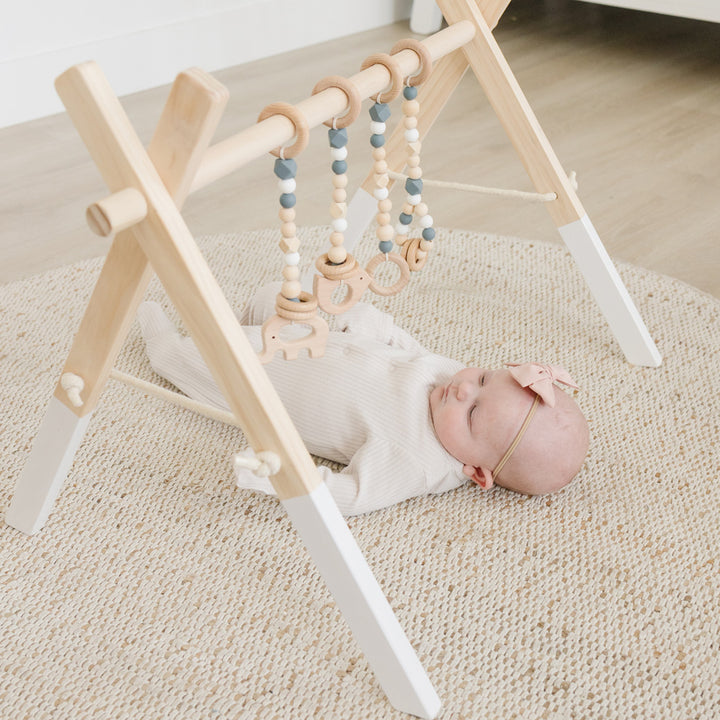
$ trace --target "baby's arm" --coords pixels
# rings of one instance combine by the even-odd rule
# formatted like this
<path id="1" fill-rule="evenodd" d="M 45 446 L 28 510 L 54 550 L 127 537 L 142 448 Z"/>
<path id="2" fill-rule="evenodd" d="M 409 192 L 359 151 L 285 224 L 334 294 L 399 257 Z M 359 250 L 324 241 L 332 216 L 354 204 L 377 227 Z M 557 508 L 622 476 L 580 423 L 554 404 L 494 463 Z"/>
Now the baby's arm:
<path id="1" fill-rule="evenodd" d="M 388 345 L 406 350 L 415 351 L 421 354 L 429 354 L 427 350 L 406 331 L 396 325 L 392 316 L 381 311 L 373 305 L 362 303 L 358 303 L 338 318 L 338 325 L 343 332 L 367 336 Z"/>

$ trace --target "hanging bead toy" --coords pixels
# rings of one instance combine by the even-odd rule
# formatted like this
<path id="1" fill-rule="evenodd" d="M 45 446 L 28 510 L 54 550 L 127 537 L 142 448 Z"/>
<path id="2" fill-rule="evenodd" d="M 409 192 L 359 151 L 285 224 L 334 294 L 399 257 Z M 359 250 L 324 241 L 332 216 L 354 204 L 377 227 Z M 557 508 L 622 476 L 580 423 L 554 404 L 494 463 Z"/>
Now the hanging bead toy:
<path id="1" fill-rule="evenodd" d="M 278 186 L 281 192 L 279 216 L 281 223 L 282 240 L 278 243 L 284 255 L 283 281 L 281 291 L 276 298 L 276 314 L 267 320 L 262 327 L 263 348 L 259 355 L 261 362 L 269 362 L 278 350 L 282 351 L 286 359 L 295 359 L 303 348 L 308 349 L 311 357 L 321 357 L 324 353 L 329 329 L 325 320 L 317 315 L 317 301 L 310 293 L 303 292 L 299 277 L 299 241 L 296 235 L 295 215 L 297 162 L 293 159 L 306 147 L 309 139 L 309 127 L 306 118 L 295 106 L 278 102 L 265 107 L 258 117 L 258 122 L 275 115 L 283 115 L 293 123 L 295 130 L 295 141 L 292 145 L 275 149 L 270 152 L 276 156 L 274 172 L 278 179 Z M 300 338 L 286 339 L 280 337 L 281 329 L 297 321 L 311 327 L 310 333 Z"/>
<path id="2" fill-rule="evenodd" d="M 311 92 L 314 95 L 329 88 L 337 88 L 346 94 L 348 107 L 347 112 L 323 123 L 329 128 L 328 134 L 332 163 L 331 167 L 333 175 L 333 201 L 330 207 L 332 231 L 330 235 L 330 249 L 316 260 L 316 267 L 321 274 L 314 277 L 313 291 L 321 308 L 331 314 L 338 314 L 346 311 L 358 301 L 369 284 L 371 277 L 344 248 L 344 233 L 347 228 L 346 214 L 347 210 L 347 147 L 348 137 L 346 128 L 356 120 L 361 108 L 361 96 L 355 85 L 345 78 L 338 76 L 330 76 L 320 81 Z M 347 292 L 343 300 L 337 304 L 332 301 L 333 292 L 342 285 L 347 285 Z"/>
<path id="3" fill-rule="evenodd" d="M 400 254 L 393 252 L 395 231 L 391 223 L 392 202 L 389 197 L 388 185 L 389 181 L 385 159 L 385 138 L 386 122 L 390 115 L 388 103 L 398 96 L 402 87 L 402 77 L 398 62 L 388 54 L 373 54 L 362 63 L 362 70 L 377 64 L 383 65 L 391 75 L 391 88 L 378 94 L 370 110 L 371 124 L 371 135 L 370 142 L 373 148 L 375 189 L 372 193 L 378 202 L 377 226 L 376 233 L 379 243 L 380 253 L 371 259 L 365 270 L 372 275 L 381 263 L 390 261 L 400 269 L 400 278 L 391 286 L 382 286 L 372 277 L 368 287 L 377 294 L 385 296 L 394 295 L 404 288 L 409 280 L 410 272 L 407 262 Z"/>
<path id="4" fill-rule="evenodd" d="M 391 50 L 392 55 L 406 49 L 412 50 L 418 57 L 420 64 L 418 72 L 406 78 L 403 93 L 404 100 L 402 104 L 403 118 L 408 155 L 407 160 L 408 171 L 405 186 L 408 196 L 401 212 L 396 230 L 403 239 L 398 243 L 402 245 L 401 253 L 412 271 L 420 270 L 425 264 L 435 236 L 433 225 L 433 218 L 429 214 L 427 205 L 421 201 L 423 185 L 420 158 L 421 143 L 419 139 L 418 118 L 420 107 L 417 97 L 417 86 L 423 83 L 432 72 L 432 59 L 429 52 L 423 43 L 414 39 L 405 39 L 396 43 Z M 410 237 L 410 227 L 414 214 L 418 220 L 421 230 L 420 237 Z"/>

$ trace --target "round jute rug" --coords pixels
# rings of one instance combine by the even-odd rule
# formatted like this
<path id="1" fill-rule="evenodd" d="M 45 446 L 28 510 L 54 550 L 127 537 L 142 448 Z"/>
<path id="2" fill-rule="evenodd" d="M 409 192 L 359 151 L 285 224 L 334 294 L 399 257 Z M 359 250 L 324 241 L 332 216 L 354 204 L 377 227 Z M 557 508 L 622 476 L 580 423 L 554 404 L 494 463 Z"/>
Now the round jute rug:
<path id="1" fill-rule="evenodd" d="M 720 536 L 720 301 L 672 279 L 622 264 L 619 269 L 665 359 L 660 369 L 632 367 L 623 358 L 570 256 L 559 246 L 457 231 L 440 231 L 433 260 L 403 295 L 377 302 L 428 347 L 466 362 L 494 367 L 519 359 L 539 359 L 565 365 L 583 389 L 577 397 L 591 424 L 591 449 L 585 466 L 577 480 L 557 495 L 529 498 L 498 489 L 485 493 L 469 485 L 444 495 L 418 499 L 349 521 L 350 527 L 443 700 L 442 719 L 619 718 L 708 719 L 720 717 L 720 582 L 717 565 Z M 237 719 L 273 718 L 384 719 L 402 716 L 391 708 L 281 507 L 274 499 L 234 488 L 230 457 L 245 444 L 239 430 L 162 403 L 110 381 L 49 522 L 41 533 L 29 538 L 0 523 L 0 716 L 18 718 Z M 5 510 L 101 265 L 91 260 L 0 288 L 3 476 L 0 480 L 0 512 Z M 205 238 L 200 244 L 234 306 L 241 307 L 259 283 L 280 277 L 276 230 Z M 135 327 L 116 366 L 153 380 Z M 303 235 L 316 253 L 326 242 L 326 230 L 310 228 Z M 148 294 L 166 303 L 157 282 Z"/>

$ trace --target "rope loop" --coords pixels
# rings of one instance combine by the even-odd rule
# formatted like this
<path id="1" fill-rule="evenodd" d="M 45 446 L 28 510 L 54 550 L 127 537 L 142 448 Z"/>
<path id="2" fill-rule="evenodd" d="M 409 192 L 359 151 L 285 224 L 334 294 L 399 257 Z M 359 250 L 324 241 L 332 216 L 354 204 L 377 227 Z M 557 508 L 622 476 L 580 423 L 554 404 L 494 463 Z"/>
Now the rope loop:
<path id="1" fill-rule="evenodd" d="M 64 373 L 61 377 L 60 383 L 62 388 L 66 393 L 69 400 L 74 407 L 80 407 L 84 404 L 80 394 L 84 388 L 84 382 L 81 376 L 71 373 Z"/>

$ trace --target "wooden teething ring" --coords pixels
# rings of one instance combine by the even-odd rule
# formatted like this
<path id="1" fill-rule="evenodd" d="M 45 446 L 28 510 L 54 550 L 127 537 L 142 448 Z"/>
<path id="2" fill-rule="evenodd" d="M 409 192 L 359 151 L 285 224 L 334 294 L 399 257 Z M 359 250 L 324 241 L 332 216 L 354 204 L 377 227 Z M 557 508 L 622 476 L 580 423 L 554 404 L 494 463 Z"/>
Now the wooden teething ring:
<path id="1" fill-rule="evenodd" d="M 316 259 L 315 266 L 320 273 L 329 280 L 346 280 L 358 273 L 359 266 L 355 258 L 350 254 L 348 254 L 345 261 L 340 264 L 335 264 L 329 261 L 327 252 Z"/>
<path id="2" fill-rule="evenodd" d="M 279 147 L 275 148 L 270 151 L 273 156 L 285 158 L 292 158 L 300 154 L 306 147 L 309 141 L 309 125 L 307 120 L 300 110 L 296 107 L 287 103 L 281 102 L 275 102 L 267 106 L 263 109 L 258 117 L 257 123 L 275 115 L 282 115 L 288 119 L 293 123 L 295 130 L 295 141 L 292 145 Z"/>
<path id="3" fill-rule="evenodd" d="M 418 271 L 423 268 L 427 261 L 428 255 L 427 251 L 420 250 L 420 245 L 422 238 L 417 237 L 406 240 L 401 247 L 400 255 L 405 259 L 408 264 L 410 271 Z"/>
<path id="4" fill-rule="evenodd" d="M 372 258 L 367 265 L 366 270 L 372 278 L 368 286 L 371 291 L 382 296 L 390 296 L 398 293 L 406 286 L 410 278 L 410 270 L 408 264 L 402 256 L 396 253 L 380 253 Z M 400 277 L 396 283 L 391 286 L 383 286 L 376 283 L 374 278 L 373 273 L 377 266 L 386 261 L 394 263 L 400 269 Z"/>
<path id="5" fill-rule="evenodd" d="M 422 42 L 412 38 L 409 38 L 398 41 L 392 48 L 389 54 L 394 55 L 403 50 L 410 50 L 416 53 L 420 62 L 420 67 L 418 72 L 407 77 L 405 81 L 407 85 L 412 87 L 422 84 L 429 76 L 432 71 L 432 58 L 430 53 L 426 46 Z"/>
<path id="6" fill-rule="evenodd" d="M 295 321 L 303 321 L 315 316 L 318 305 L 317 300 L 310 294 L 306 292 L 301 292 L 299 296 L 298 300 L 291 300 L 278 293 L 276 297 L 276 314 L 286 320 Z"/>
<path id="7" fill-rule="evenodd" d="M 378 92 L 375 98 L 376 102 L 381 103 L 380 97 L 383 96 L 382 102 L 386 103 L 390 102 L 399 96 L 403 86 L 403 81 L 401 69 L 397 60 L 387 53 L 378 53 L 370 56 L 364 60 L 361 66 L 362 71 L 374 65 L 382 65 L 387 69 L 391 76 L 391 82 L 390 87 Z"/>
<path id="8" fill-rule="evenodd" d="M 320 80 L 313 89 L 311 94 L 314 95 L 330 88 L 336 88 L 342 91 L 346 95 L 348 108 L 345 113 L 339 116 L 334 117 L 324 122 L 327 127 L 338 129 L 344 128 L 352 124 L 357 118 L 361 110 L 362 99 L 356 85 L 346 78 L 341 76 L 333 75 Z"/>

